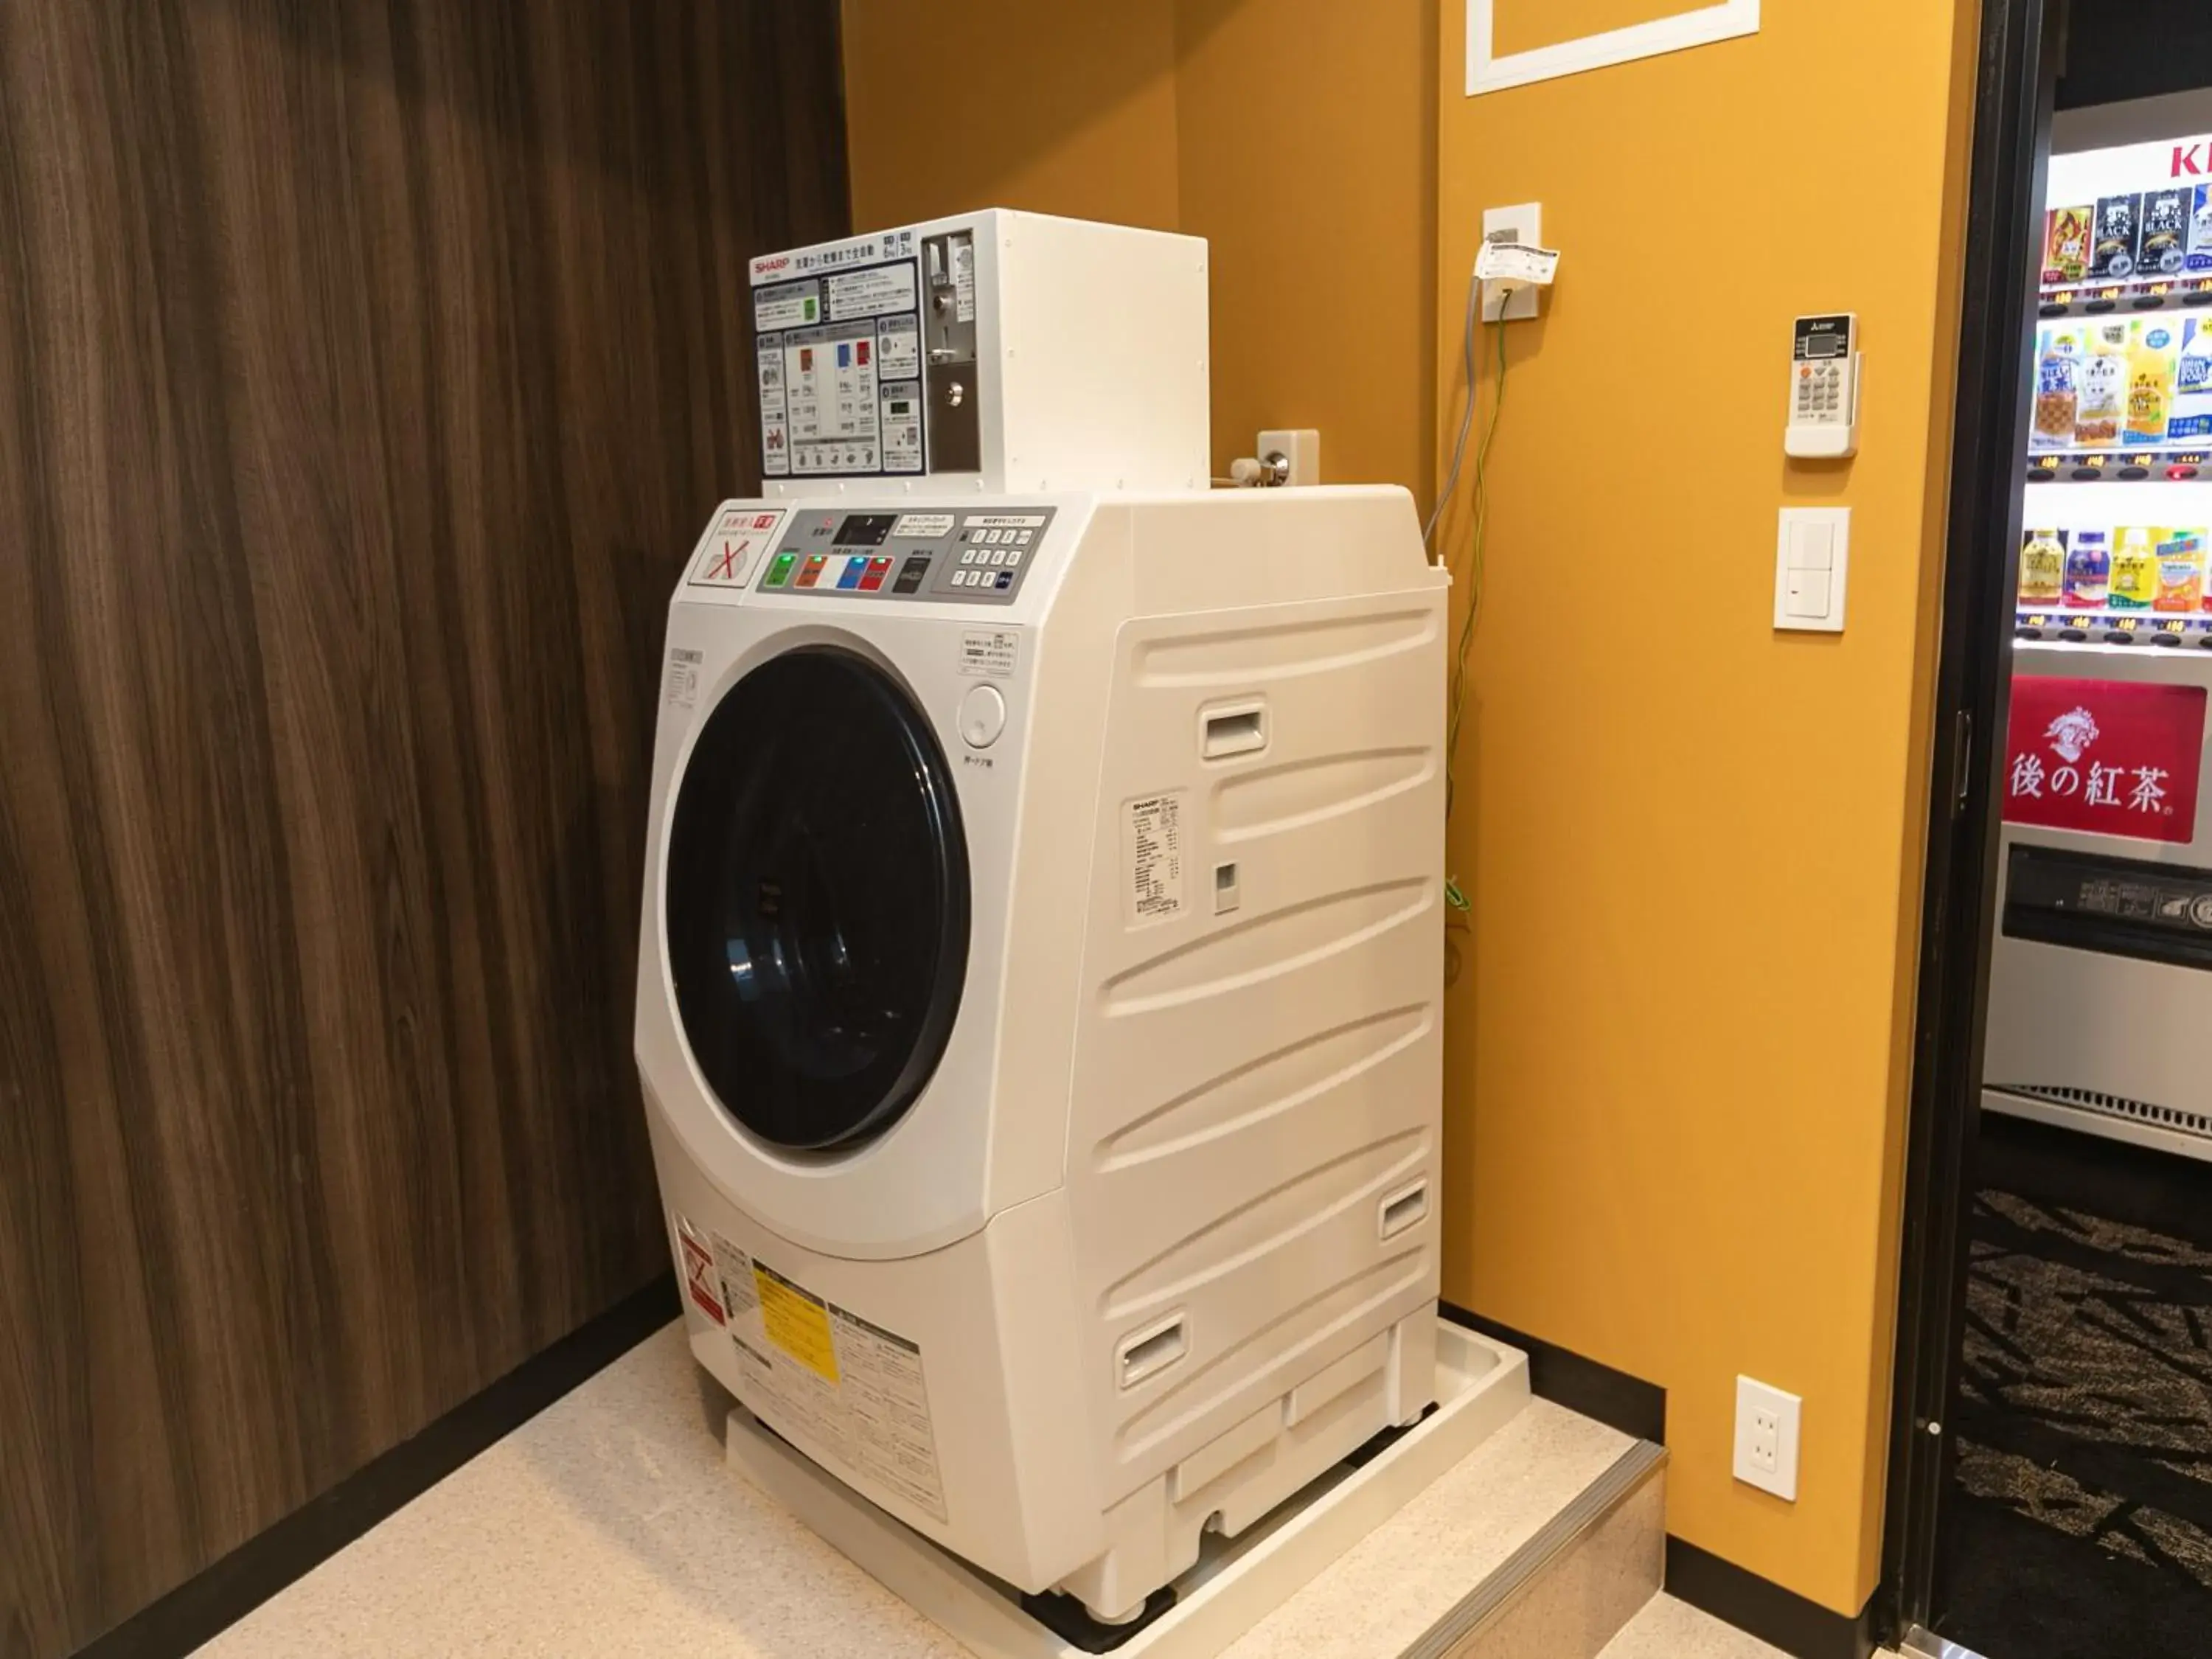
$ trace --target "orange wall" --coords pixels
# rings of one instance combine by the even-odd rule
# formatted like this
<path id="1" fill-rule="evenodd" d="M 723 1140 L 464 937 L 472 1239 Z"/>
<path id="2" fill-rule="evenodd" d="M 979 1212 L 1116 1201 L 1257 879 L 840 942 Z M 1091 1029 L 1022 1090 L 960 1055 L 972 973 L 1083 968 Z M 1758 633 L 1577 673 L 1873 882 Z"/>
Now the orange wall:
<path id="1" fill-rule="evenodd" d="M 1433 477 L 1435 258 L 1437 0 L 1182 0 L 1176 12 L 1180 228 L 1211 240 L 1213 346 L 1212 407 L 1216 461 L 1250 453 L 1262 427 L 1316 427 L 1322 432 L 1322 473 L 1328 482 L 1395 482 L 1410 488 L 1425 509 Z"/>
<path id="2" fill-rule="evenodd" d="M 1856 1612 L 1875 1584 L 1894 1309 L 1895 1237 L 1926 760 L 1925 717 L 1953 319 L 1944 280 L 1960 204 L 1949 171 L 1972 43 L 1954 0 L 1861 0 L 1845 28 L 1825 6 L 1769 3 L 1760 34 L 1469 100 L 1462 95 L 1462 14 L 1443 17 L 1439 267 L 1455 290 L 1474 253 L 1484 206 L 1538 200 L 1563 266 L 1544 318 L 1509 328 L 1508 402 L 1492 459 L 1487 580 L 1450 849 L 1474 899 L 1472 949 L 1448 1005 L 1449 1296 L 1668 1389 L 1669 1530 L 1839 1611 Z M 1859 457 L 1849 464 L 1789 464 L 1780 447 L 1792 316 L 1855 309 L 1867 355 Z M 1776 633 L 1771 626 L 1777 509 L 1790 502 L 1846 504 L 1853 512 L 1847 630 L 1839 636 Z M 1742 1371 L 1805 1397 L 1799 1501 L 1786 1504 L 1730 1478 L 1734 1377 Z M 1853 120 L 1804 123 L 1801 69 L 1818 61 Z M 1596 605 L 1599 624 L 1571 635 L 1521 625 L 1568 602 Z M 1438 342 L 1448 408 L 1457 412 L 1456 337 Z"/>
<path id="3" fill-rule="evenodd" d="M 1109 7 L 1042 6 L 1030 0 L 844 0 L 848 120 L 854 226 L 873 228 L 993 204 L 1182 230 L 1211 241 L 1215 470 L 1251 450 L 1262 426 L 1315 426 L 1323 432 L 1322 470 L 1331 481 L 1399 481 L 1425 499 L 1432 467 L 1437 0 L 1132 0 Z M 956 87 L 981 113 L 959 121 L 927 117 L 942 89 Z"/>
<path id="4" fill-rule="evenodd" d="M 1173 0 L 1121 0 L 1104 7 L 1043 5 L 1030 0 L 844 0 L 842 22 L 853 222 L 856 230 L 886 227 L 993 205 L 1167 229 L 1178 228 Z"/>
<path id="5" fill-rule="evenodd" d="M 1856 1611 L 1875 1581 L 1924 754 L 1949 335 L 1944 240 L 1962 216 L 1952 173 L 1971 52 L 1968 0 L 1865 0 L 1841 32 L 1820 7 L 1771 3 L 1759 36 L 1468 100 L 1458 0 L 1139 0 L 1111 8 L 845 0 L 848 128 L 856 226 L 997 204 L 1176 228 L 1212 240 L 1216 470 L 1266 424 L 1320 426 L 1326 476 L 1433 488 L 1439 421 L 1458 414 L 1460 309 L 1483 205 L 1538 199 L 1565 262 L 1546 319 L 1511 331 L 1510 403 L 1492 463 L 1488 614 L 1476 637 L 1452 859 L 1475 899 L 1471 931 L 1455 932 L 1448 1068 L 1448 1296 L 1669 1389 L 1671 1530 L 1841 1611 Z M 1827 307 L 1858 310 L 1869 359 L 1861 457 L 1826 470 L 1785 465 L 1780 442 L 1790 318 Z M 1793 500 L 1854 507 L 1850 629 L 1838 639 L 1771 630 L 1775 510 Z M 1801 1501 L 1784 1505 L 1729 1479 L 1733 1378 L 1741 1370 L 1806 1396 Z M 1651 0 L 1505 0 L 1500 19 L 1539 39 L 1672 8 Z M 1793 75 L 1821 58 L 1868 118 L 1826 131 L 1801 131 Z M 917 121 L 915 95 L 957 79 L 994 88 L 988 119 Z M 1519 621 L 1616 594 L 1618 625 L 1561 637 Z"/>

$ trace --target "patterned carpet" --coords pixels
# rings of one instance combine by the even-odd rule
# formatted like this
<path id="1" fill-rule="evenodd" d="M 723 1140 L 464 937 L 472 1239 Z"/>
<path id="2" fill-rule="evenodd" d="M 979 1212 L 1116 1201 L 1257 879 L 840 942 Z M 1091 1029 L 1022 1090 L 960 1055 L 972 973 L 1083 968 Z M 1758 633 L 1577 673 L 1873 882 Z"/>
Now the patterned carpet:
<path id="1" fill-rule="evenodd" d="M 2147 1153 L 2036 1125 L 1986 1120 L 1980 1189 L 1974 1206 L 1961 1398 L 1953 1414 L 1960 1456 L 1951 1517 L 1944 1632 L 1994 1659 L 2085 1659 L 2093 1654 L 2212 1652 L 2212 1165 Z"/>

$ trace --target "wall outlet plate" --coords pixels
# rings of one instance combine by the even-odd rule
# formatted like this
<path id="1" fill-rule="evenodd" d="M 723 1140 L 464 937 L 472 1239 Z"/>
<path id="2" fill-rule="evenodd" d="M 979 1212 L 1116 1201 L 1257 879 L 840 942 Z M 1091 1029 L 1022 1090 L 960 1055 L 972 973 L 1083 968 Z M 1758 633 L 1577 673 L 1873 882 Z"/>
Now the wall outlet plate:
<path id="1" fill-rule="evenodd" d="M 1309 486 L 1321 483 L 1320 432 L 1315 428 L 1263 429 L 1258 434 L 1256 453 L 1263 459 L 1272 453 L 1282 453 L 1290 462 L 1289 476 L 1285 482 L 1287 486 Z"/>
<path id="2" fill-rule="evenodd" d="M 1530 203 L 1485 210 L 1482 227 L 1484 240 L 1509 240 L 1530 247 L 1542 247 L 1540 204 Z M 1485 283 L 1481 315 L 1485 321 L 1532 319 L 1539 316 L 1539 289 L 1525 286 L 1507 295 L 1493 284 Z"/>
<path id="3" fill-rule="evenodd" d="M 1734 1465 L 1735 1478 L 1790 1502 L 1796 1500 L 1802 1398 L 1741 1375 L 1737 1379 Z"/>

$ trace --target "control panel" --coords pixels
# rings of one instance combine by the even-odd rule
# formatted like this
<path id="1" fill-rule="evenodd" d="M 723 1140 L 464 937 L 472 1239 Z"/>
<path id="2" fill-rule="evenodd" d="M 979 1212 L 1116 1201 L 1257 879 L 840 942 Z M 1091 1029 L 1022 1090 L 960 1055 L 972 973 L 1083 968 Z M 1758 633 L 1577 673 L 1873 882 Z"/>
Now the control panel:
<path id="1" fill-rule="evenodd" d="M 1800 458 L 1845 458 L 1856 453 L 1860 361 L 1855 314 L 1843 313 L 1797 318 L 1793 335 L 1789 422 L 1785 434 L 1785 453 Z"/>
<path id="2" fill-rule="evenodd" d="M 764 597 L 798 595 L 855 599 L 892 598 L 993 605 L 1012 604 L 1033 566 L 1057 509 L 1000 503 L 990 507 L 879 511 L 804 510 L 794 513 L 781 540 L 763 562 L 755 591 Z"/>

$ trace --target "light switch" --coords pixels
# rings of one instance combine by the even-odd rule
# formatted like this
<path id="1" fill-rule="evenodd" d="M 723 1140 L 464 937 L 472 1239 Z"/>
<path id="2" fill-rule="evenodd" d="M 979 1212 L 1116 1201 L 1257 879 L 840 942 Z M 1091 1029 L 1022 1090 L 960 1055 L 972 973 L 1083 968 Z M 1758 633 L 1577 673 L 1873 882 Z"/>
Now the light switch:
<path id="1" fill-rule="evenodd" d="M 1844 507 L 1782 508 L 1778 541 L 1774 625 L 1778 629 L 1841 632 L 1844 623 L 1850 511 Z"/>
<path id="2" fill-rule="evenodd" d="M 1797 570 L 1788 573 L 1784 605 L 1789 617 L 1814 621 L 1825 620 L 1830 611 L 1832 574 L 1830 570 Z"/>
<path id="3" fill-rule="evenodd" d="M 1792 528 L 1790 564 L 1795 569 L 1827 571 L 1832 570 L 1834 532 L 1832 525 L 1821 520 L 1796 523 Z"/>

